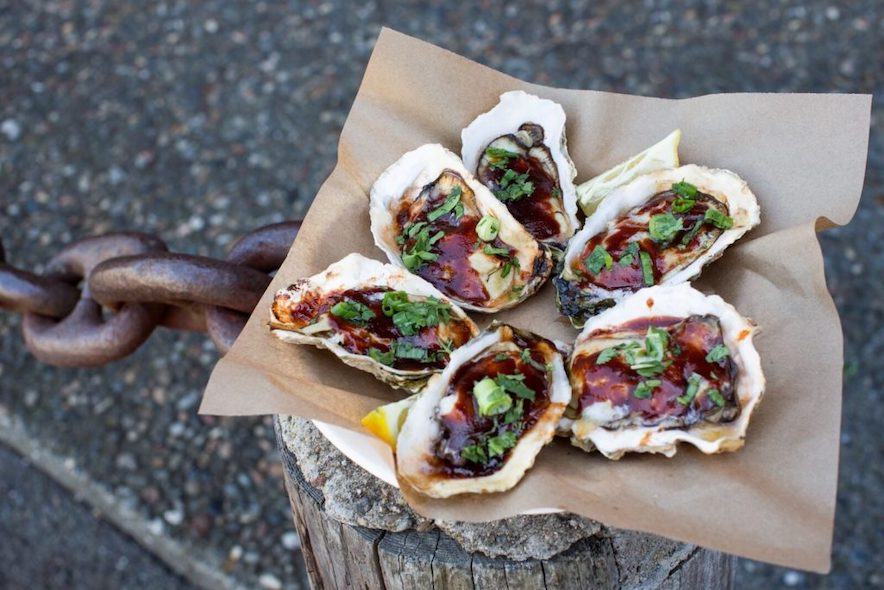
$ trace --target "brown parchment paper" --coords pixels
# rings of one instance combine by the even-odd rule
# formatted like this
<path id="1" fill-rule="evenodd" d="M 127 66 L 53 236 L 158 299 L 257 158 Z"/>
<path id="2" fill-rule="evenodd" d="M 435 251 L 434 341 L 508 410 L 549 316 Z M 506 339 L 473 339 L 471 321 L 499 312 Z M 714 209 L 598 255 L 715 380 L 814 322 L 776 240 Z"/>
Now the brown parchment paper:
<path id="1" fill-rule="evenodd" d="M 199 411 L 217 415 L 294 414 L 362 430 L 358 420 L 373 407 L 402 397 L 367 374 L 345 366 L 327 351 L 282 343 L 269 333 L 267 322 L 273 292 L 355 251 L 384 261 L 383 253 L 374 247 L 369 229 L 368 190 L 378 174 L 405 152 L 427 142 L 440 142 L 459 154 L 461 128 L 495 104 L 500 93 L 518 88 L 561 102 L 567 114 L 569 149 L 583 181 L 657 141 L 677 127 L 683 130 L 682 162 L 732 169 L 748 181 L 762 206 L 762 224 L 710 266 L 695 286 L 721 295 L 763 328 L 757 340 L 767 380 L 767 392 L 750 425 L 745 448 L 735 453 L 708 457 L 683 444 L 675 458 L 635 455 L 615 463 L 557 441 L 542 451 L 533 470 L 509 493 L 433 501 L 404 490 L 410 503 L 423 515 L 449 520 L 493 520 L 538 507 L 558 507 L 618 527 L 648 532 L 756 559 L 821 572 L 829 570 L 836 490 L 842 377 L 842 337 L 838 315 L 826 288 L 816 226 L 848 223 L 857 206 L 865 168 L 871 96 L 857 95 L 733 94 L 672 100 L 543 87 L 523 82 L 386 28 L 378 41 L 340 139 L 337 166 L 318 193 L 292 249 L 233 348 L 214 368 Z M 556 311 L 553 288 L 549 285 L 518 308 L 494 317 L 552 338 L 573 341 L 577 333 Z M 483 324 L 491 318 L 474 316 Z"/>

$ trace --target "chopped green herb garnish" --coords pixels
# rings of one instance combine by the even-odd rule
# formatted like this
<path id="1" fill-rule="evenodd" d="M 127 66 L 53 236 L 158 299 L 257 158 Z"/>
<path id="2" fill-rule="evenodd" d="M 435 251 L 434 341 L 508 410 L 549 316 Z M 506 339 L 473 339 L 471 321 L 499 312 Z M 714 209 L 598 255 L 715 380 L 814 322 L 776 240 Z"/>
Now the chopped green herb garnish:
<path id="1" fill-rule="evenodd" d="M 415 237 L 422 229 L 428 225 L 428 223 L 424 221 L 414 223 L 410 224 L 405 228 L 405 233 L 406 237 L 411 238 Z"/>
<path id="2" fill-rule="evenodd" d="M 626 267 L 630 266 L 633 262 L 639 251 L 639 247 L 637 242 L 629 242 L 624 252 L 621 256 L 618 262 L 621 266 Z"/>
<path id="3" fill-rule="evenodd" d="M 685 393 L 682 395 L 677 397 L 677 401 L 683 405 L 688 406 L 690 405 L 697 394 L 701 382 L 703 377 L 696 373 L 692 373 L 688 379 L 688 384 Z"/>
<path id="4" fill-rule="evenodd" d="M 524 399 L 535 400 L 536 392 L 524 384 L 525 376 L 521 374 L 512 375 L 498 374 L 494 379 L 497 385 L 506 391 L 515 395 L 520 398 Z"/>
<path id="5" fill-rule="evenodd" d="M 696 186 L 683 180 L 680 182 L 672 184 L 671 189 L 677 194 L 681 196 L 686 198 L 693 199 L 696 195 L 698 191 Z"/>
<path id="6" fill-rule="evenodd" d="M 725 405 L 725 400 L 717 389 L 710 389 L 706 391 L 706 394 L 717 406 L 722 407 Z"/>
<path id="7" fill-rule="evenodd" d="M 493 191 L 494 195 L 502 202 L 512 202 L 533 194 L 534 190 L 533 182 L 530 182 L 528 173 L 519 174 L 513 170 L 509 169 L 504 174 L 498 182 L 499 189 Z"/>
<path id="8" fill-rule="evenodd" d="M 628 360 L 630 367 L 640 375 L 646 377 L 653 376 L 663 372 L 672 362 L 664 359 L 665 353 L 667 348 L 669 335 L 665 330 L 653 326 L 648 328 L 645 340 L 645 346 L 643 351 L 630 351 Z"/>
<path id="9" fill-rule="evenodd" d="M 649 224 L 649 233 L 651 237 L 655 242 L 662 243 L 669 242 L 675 237 L 677 233 L 683 229 L 683 222 L 681 218 L 676 218 L 670 211 L 662 214 L 656 214 L 651 216 Z"/>
<path id="10" fill-rule="evenodd" d="M 654 326 L 648 328 L 646 336 L 646 348 L 648 356 L 661 361 L 666 350 L 669 338 L 669 333 L 665 330 Z"/>
<path id="11" fill-rule="evenodd" d="M 401 307 L 409 305 L 408 294 L 403 291 L 389 291 L 384 294 L 382 301 L 382 310 L 385 315 L 389 317 L 393 316 Z"/>
<path id="12" fill-rule="evenodd" d="M 501 272 L 501 277 L 506 278 L 513 269 L 519 270 L 521 267 L 517 256 L 510 254 L 509 248 L 499 247 L 495 247 L 489 244 L 486 244 L 483 249 L 484 253 L 490 256 L 496 256 L 503 259 L 504 263 L 499 269 Z"/>
<path id="13" fill-rule="evenodd" d="M 691 243 L 699 231 L 703 223 L 703 219 L 698 219 L 695 223 L 693 227 L 683 236 L 680 242 L 681 246 L 686 246 Z"/>
<path id="14" fill-rule="evenodd" d="M 508 360 L 511 358 L 509 354 L 503 353 L 498 353 L 494 358 L 495 363 L 496 362 L 500 362 Z"/>
<path id="15" fill-rule="evenodd" d="M 392 343 L 392 349 L 396 358 L 415 360 L 422 363 L 428 363 L 435 362 L 436 358 L 435 354 L 427 349 L 406 341 L 397 340 Z"/>
<path id="16" fill-rule="evenodd" d="M 437 260 L 439 255 L 430 251 L 433 245 L 444 237 L 444 231 L 438 231 L 431 237 L 425 222 L 420 222 L 411 226 L 406 229 L 406 236 L 410 238 L 415 238 L 415 242 L 411 249 L 404 250 L 402 254 L 402 261 L 408 270 L 414 271 L 420 268 L 424 263 Z M 419 231 L 412 231 L 415 226 L 420 226 Z"/>
<path id="17" fill-rule="evenodd" d="M 535 360 L 532 355 L 530 349 L 522 349 L 520 353 L 521 361 L 533 367 L 538 370 L 546 372 L 547 366 Z"/>
<path id="18" fill-rule="evenodd" d="M 633 393 L 636 398 L 643 399 L 650 398 L 654 389 L 663 383 L 659 380 L 653 379 L 649 379 L 638 383 Z"/>
<path id="19" fill-rule="evenodd" d="M 552 198 L 560 198 L 562 193 L 561 189 L 557 186 L 551 190 L 550 194 Z"/>
<path id="20" fill-rule="evenodd" d="M 489 242 L 494 240 L 498 235 L 501 225 L 500 220 L 491 215 L 484 215 L 480 220 L 476 227 L 476 231 L 478 236 L 482 241 Z"/>
<path id="21" fill-rule="evenodd" d="M 434 297 L 430 297 L 423 301 L 409 301 L 407 293 L 400 291 L 392 291 L 384 294 L 382 302 L 382 309 L 385 315 L 392 318 L 394 324 L 403 336 L 413 336 L 424 328 L 450 322 L 450 305 L 442 302 Z"/>
<path id="22" fill-rule="evenodd" d="M 492 256 L 509 256 L 510 252 L 508 248 L 500 247 L 495 247 L 489 244 L 484 246 L 483 251 L 486 254 Z"/>
<path id="23" fill-rule="evenodd" d="M 604 268 L 610 270 L 613 264 L 613 258 L 602 245 L 596 245 L 592 252 L 585 260 L 585 265 L 589 272 L 596 275 Z"/>
<path id="24" fill-rule="evenodd" d="M 521 418 L 523 414 L 524 410 L 524 400 L 518 399 L 510 410 L 507 411 L 504 416 L 504 424 L 512 424 L 518 422 Z"/>
<path id="25" fill-rule="evenodd" d="M 639 252 L 643 278 L 643 281 L 646 286 L 651 286 L 655 284 L 652 260 L 650 254 L 644 251 Z"/>
<path id="26" fill-rule="evenodd" d="M 485 149 L 485 153 L 490 156 L 494 158 L 504 158 L 511 159 L 520 156 L 516 153 L 502 148 L 492 147 L 490 146 Z"/>
<path id="27" fill-rule="evenodd" d="M 462 216 L 464 212 L 463 204 L 460 202 L 462 194 L 462 190 L 459 186 L 455 186 L 450 192 L 446 198 L 443 204 L 432 211 L 427 215 L 427 219 L 432 222 L 444 215 L 453 211 L 455 216 L 455 220 L 459 220 Z"/>
<path id="28" fill-rule="evenodd" d="M 501 277 L 506 278 L 510 273 L 513 269 L 520 270 L 520 263 L 517 257 L 510 257 L 504 264 L 501 269 Z"/>
<path id="29" fill-rule="evenodd" d="M 488 455 L 492 457 L 504 455 L 503 454 L 508 450 L 516 445 L 518 440 L 514 433 L 507 431 L 499 435 L 491 438 L 488 441 Z"/>
<path id="30" fill-rule="evenodd" d="M 395 356 L 392 350 L 384 352 L 377 348 L 371 347 L 368 351 L 368 356 L 377 362 L 387 366 L 392 365 L 395 359 Z"/>
<path id="31" fill-rule="evenodd" d="M 724 230 L 730 229 L 733 225 L 734 222 L 732 218 L 713 208 L 710 208 L 706 210 L 703 220 L 712 224 L 718 228 Z"/>
<path id="32" fill-rule="evenodd" d="M 675 213 L 686 213 L 690 211 L 694 206 L 696 202 L 694 199 L 682 198 L 675 198 L 672 203 L 671 209 Z"/>
<path id="33" fill-rule="evenodd" d="M 352 322 L 358 324 L 362 324 L 374 318 L 375 314 L 370 308 L 363 304 L 355 301 L 347 300 L 338 303 L 331 307 L 330 312 L 335 316 Z"/>
<path id="34" fill-rule="evenodd" d="M 509 164 L 509 160 L 519 157 L 519 154 L 505 149 L 492 147 L 487 147 L 485 150 L 485 154 L 489 156 L 492 160 L 489 166 L 493 169 L 502 170 L 506 170 Z"/>
<path id="35" fill-rule="evenodd" d="M 728 357 L 730 353 L 728 347 L 722 344 L 720 344 L 711 349 L 705 358 L 706 361 L 712 363 L 717 363 L 723 360 Z"/>
<path id="36" fill-rule="evenodd" d="M 482 445 L 475 444 L 466 446 L 461 451 L 461 456 L 465 459 L 474 463 L 478 463 L 483 464 L 487 462 L 487 457 L 485 449 Z"/>
<path id="37" fill-rule="evenodd" d="M 485 416 L 489 416 L 504 413 L 512 407 L 512 398 L 507 394 L 502 386 L 496 380 L 489 377 L 485 377 L 474 384 L 472 392 L 475 399 L 476 399 L 480 415 Z"/>
<path id="38" fill-rule="evenodd" d="M 596 365 L 601 365 L 605 364 L 617 356 L 621 349 L 617 346 L 609 347 L 601 351 L 596 360 Z"/>

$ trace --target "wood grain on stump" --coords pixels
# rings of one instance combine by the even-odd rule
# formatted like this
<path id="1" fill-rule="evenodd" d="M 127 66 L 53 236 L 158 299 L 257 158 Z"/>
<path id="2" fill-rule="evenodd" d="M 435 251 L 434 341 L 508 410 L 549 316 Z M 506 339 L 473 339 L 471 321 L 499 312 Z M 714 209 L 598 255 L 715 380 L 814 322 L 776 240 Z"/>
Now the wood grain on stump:
<path id="1" fill-rule="evenodd" d="M 286 484 L 308 574 L 315 589 L 362 588 L 373 589 L 526 589 L 653 588 L 663 590 L 733 588 L 734 557 L 650 535 L 610 528 L 573 515 L 548 515 L 524 518 L 517 528 L 505 521 L 483 523 L 481 536 L 474 533 L 474 523 L 434 523 L 412 514 L 394 488 L 368 475 L 321 436 L 309 421 L 281 416 L 276 422 L 277 437 L 285 469 Z M 512 530 L 524 531 L 526 542 L 518 543 Z M 556 535 L 549 526 L 567 527 L 566 535 Z M 326 504 L 334 506 L 332 518 Z M 355 484 L 348 488 L 348 478 Z"/>

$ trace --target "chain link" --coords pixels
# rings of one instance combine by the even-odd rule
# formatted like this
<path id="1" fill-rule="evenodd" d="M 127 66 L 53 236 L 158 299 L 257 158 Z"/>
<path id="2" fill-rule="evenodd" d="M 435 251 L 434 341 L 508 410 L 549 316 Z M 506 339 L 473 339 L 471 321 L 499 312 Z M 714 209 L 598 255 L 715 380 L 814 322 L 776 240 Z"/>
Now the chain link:
<path id="1" fill-rule="evenodd" d="M 151 235 L 134 232 L 122 232 L 84 239 L 67 246 L 49 262 L 42 276 L 6 263 L 4 246 L 0 240 L 0 308 L 23 313 L 22 330 L 27 348 L 42 362 L 59 366 L 92 367 L 107 364 L 131 354 L 146 340 L 157 326 L 180 330 L 206 331 L 223 354 L 229 350 L 270 281 L 270 275 L 282 264 L 300 227 L 300 220 L 269 225 L 246 234 L 231 247 L 224 260 L 169 252 L 164 242 Z"/>

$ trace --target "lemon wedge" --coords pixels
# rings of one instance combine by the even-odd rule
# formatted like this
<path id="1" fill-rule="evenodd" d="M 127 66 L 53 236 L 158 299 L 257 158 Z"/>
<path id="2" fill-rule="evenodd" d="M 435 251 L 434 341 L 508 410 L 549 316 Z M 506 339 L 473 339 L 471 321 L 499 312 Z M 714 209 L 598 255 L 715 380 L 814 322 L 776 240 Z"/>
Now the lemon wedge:
<path id="1" fill-rule="evenodd" d="M 408 411 L 419 396 L 415 394 L 405 399 L 380 406 L 362 418 L 361 423 L 371 433 L 385 442 L 395 451 L 397 438 Z"/>
<path id="2" fill-rule="evenodd" d="M 639 176 L 663 169 L 679 167 L 678 147 L 681 137 L 681 129 L 677 129 L 662 140 L 636 155 L 578 186 L 577 191 L 578 204 L 587 216 L 591 215 L 597 208 L 601 202 L 612 190 L 629 182 Z"/>

